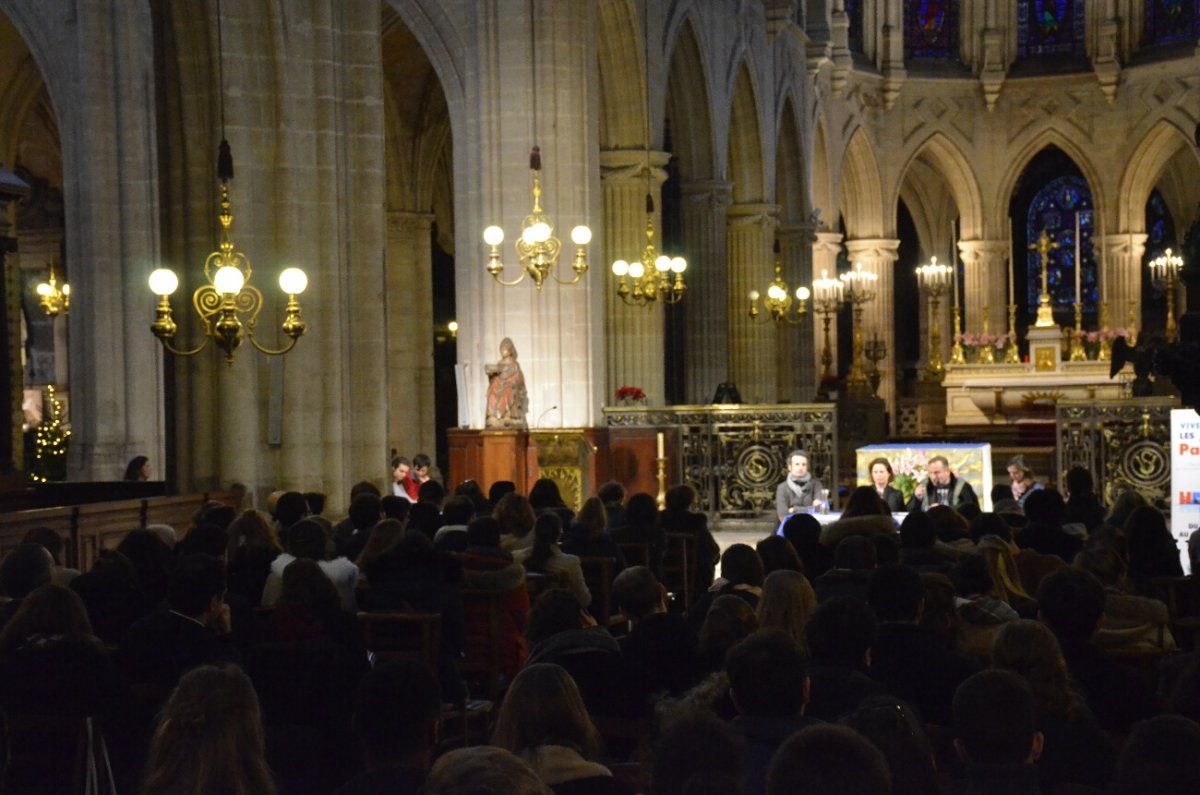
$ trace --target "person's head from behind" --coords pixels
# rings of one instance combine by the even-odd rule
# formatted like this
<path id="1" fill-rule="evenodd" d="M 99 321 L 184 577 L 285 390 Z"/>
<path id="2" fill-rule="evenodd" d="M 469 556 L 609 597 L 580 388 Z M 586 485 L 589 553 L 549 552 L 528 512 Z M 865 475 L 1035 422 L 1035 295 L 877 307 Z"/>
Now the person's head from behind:
<path id="1" fill-rule="evenodd" d="M 222 557 L 226 554 L 229 543 L 229 537 L 226 530 L 217 525 L 204 522 L 192 528 L 184 539 L 177 544 L 175 551 L 176 555 L 197 554 L 204 554 L 216 557 Z"/>
<path id="2" fill-rule="evenodd" d="M 309 514 L 308 504 L 302 493 L 289 490 L 280 496 L 275 505 L 274 516 L 281 531 L 287 531 Z"/>
<path id="3" fill-rule="evenodd" d="M 1065 477 L 1065 488 L 1070 499 L 1074 500 L 1094 494 L 1094 480 L 1090 471 L 1082 466 L 1073 466 L 1067 473 Z"/>
<path id="4" fill-rule="evenodd" d="M 807 647 L 814 664 L 860 669 L 866 669 L 868 662 L 868 654 L 875 642 L 878 624 L 876 617 L 870 606 L 857 599 L 849 597 L 833 597 L 818 605 L 805 628 Z"/>
<path id="5" fill-rule="evenodd" d="M 1066 664 L 1057 640 L 1053 634 L 1045 625 L 1033 620 L 1023 619 L 1003 624 L 993 642 L 991 650 L 993 668 L 1011 671 L 1019 675 L 1028 682 L 1036 695 L 1060 701 L 1068 691 L 1069 683 Z"/>
<path id="6" fill-rule="evenodd" d="M 733 585 L 747 585 L 757 587 L 761 587 L 764 577 L 763 564 L 756 551 L 747 544 L 733 544 L 724 551 L 721 556 L 721 577 Z"/>
<path id="7" fill-rule="evenodd" d="M 287 565 L 283 572 L 280 605 L 301 612 L 319 615 L 328 614 L 340 609 L 341 603 L 339 594 L 334 584 L 314 560 L 299 558 Z"/>
<path id="8" fill-rule="evenodd" d="M 470 497 L 463 495 L 456 495 L 447 501 L 442 512 L 442 519 L 445 525 L 463 526 L 469 523 L 476 514 L 475 504 Z"/>
<path id="9" fill-rule="evenodd" d="M 1061 641 L 1078 641 L 1090 639 L 1099 626 L 1106 605 L 1106 595 L 1102 584 L 1092 573 L 1073 567 L 1061 567 L 1049 573 L 1040 582 L 1037 595 L 1039 617 Z"/>
<path id="10" fill-rule="evenodd" d="M 877 564 L 877 550 L 871 540 L 864 536 L 858 535 L 853 535 L 843 538 L 834 549 L 834 563 L 837 568 L 858 571 L 873 570 Z"/>
<path id="11" fill-rule="evenodd" d="M 484 512 L 491 510 L 481 487 L 478 482 L 472 479 L 468 479 L 460 483 L 454 488 L 454 497 L 467 497 L 475 509 Z"/>
<path id="12" fill-rule="evenodd" d="M 819 540 L 821 533 L 821 525 L 816 517 L 807 513 L 800 513 L 791 516 L 785 520 L 782 529 L 783 537 L 790 542 L 802 558 L 806 551 L 819 545 Z"/>
<path id="13" fill-rule="evenodd" d="M 310 519 L 306 519 L 296 523 L 288 532 L 287 547 L 287 552 L 297 558 L 305 558 L 319 561 L 326 560 L 328 556 L 329 539 L 324 528 L 317 522 Z"/>
<path id="14" fill-rule="evenodd" d="M 817 606 L 817 597 L 807 578 L 797 571 L 783 569 L 771 573 L 764 581 L 762 592 L 756 611 L 759 627 L 783 630 L 799 644 L 803 646 L 805 628 Z"/>
<path id="15" fill-rule="evenodd" d="M 438 481 L 430 479 L 421 484 L 418 489 L 418 503 L 428 503 L 440 510 L 445 500 L 446 493 L 444 488 Z"/>
<path id="16" fill-rule="evenodd" d="M 1023 507 L 1028 524 L 1034 524 L 1061 527 L 1065 513 L 1065 503 L 1058 491 L 1051 489 L 1040 489 L 1029 493 L 1024 502 Z"/>
<path id="17" fill-rule="evenodd" d="M 759 629 L 731 647 L 725 657 L 725 670 L 730 681 L 731 697 L 740 714 L 756 717 L 783 717 L 801 714 L 808 700 L 807 658 L 799 645 L 788 633 L 775 629 Z"/>
<path id="18" fill-rule="evenodd" d="M 167 569 L 170 559 L 170 551 L 166 544 L 158 534 L 148 530 L 138 529 L 130 532 L 118 543 L 117 550 L 127 557 L 133 564 L 137 575 L 139 588 L 153 597 L 160 597 L 165 592 L 167 577 Z"/>
<path id="19" fill-rule="evenodd" d="M 614 602 L 625 616 L 635 621 L 640 620 L 651 614 L 665 612 L 666 590 L 647 566 L 631 566 L 623 570 L 614 580 L 612 588 L 612 595 Z"/>
<path id="20" fill-rule="evenodd" d="M 971 521 L 969 533 L 971 540 L 977 544 L 985 536 L 991 535 L 998 536 L 1007 542 L 1011 542 L 1013 538 L 1011 526 L 1003 517 L 996 513 L 989 512 L 981 514 Z"/>
<path id="21" fill-rule="evenodd" d="M 187 616 L 201 620 L 217 607 L 223 599 L 226 583 L 225 568 L 219 560 L 210 555 L 185 555 L 176 560 L 170 568 L 167 595 L 167 603 L 170 609 Z"/>
<path id="22" fill-rule="evenodd" d="M 889 513 L 885 504 L 873 486 L 863 485 L 854 489 L 849 498 L 842 513 L 842 518 L 850 518 L 858 516 L 885 515 Z"/>
<path id="23" fill-rule="evenodd" d="M 554 480 L 547 478 L 539 478 L 534 484 L 529 494 L 529 502 L 535 510 L 563 507 L 565 503 L 562 498 L 557 484 Z"/>
<path id="24" fill-rule="evenodd" d="M 960 597 L 988 596 L 1001 597 L 1002 593 L 995 589 L 985 561 L 980 554 L 971 554 L 963 557 L 952 567 L 948 574 L 955 587 L 956 594 Z"/>
<path id="25" fill-rule="evenodd" d="M 597 496 L 605 505 L 614 504 L 619 505 L 624 502 L 625 496 L 625 490 L 623 485 L 616 481 L 607 481 L 598 488 L 597 492 Z"/>
<path id="26" fill-rule="evenodd" d="M 536 516 L 531 505 L 526 497 L 516 492 L 504 495 L 497 504 L 493 511 L 493 517 L 500 522 L 503 534 L 519 537 L 523 537 L 528 534 L 533 527 L 536 520 Z"/>
<path id="27" fill-rule="evenodd" d="M 562 520 L 556 513 L 547 513 L 537 517 L 534 524 L 534 538 L 536 547 L 549 547 L 558 543 L 562 534 Z"/>
<path id="28" fill-rule="evenodd" d="M 603 502 L 597 497 L 590 497 L 585 501 L 575 519 L 576 524 L 582 529 L 584 536 L 593 539 L 598 539 L 604 536 L 607 529 L 607 515 Z"/>
<path id="29" fill-rule="evenodd" d="M 502 529 L 499 521 L 492 517 L 485 516 L 472 519 L 467 527 L 467 541 L 469 547 L 488 548 L 499 548 Z"/>
<path id="30" fill-rule="evenodd" d="M 926 512 L 916 511 L 908 514 L 902 521 L 899 530 L 902 549 L 932 549 L 937 539 L 936 529 L 933 522 Z"/>
<path id="31" fill-rule="evenodd" d="M 1144 570 L 1161 561 L 1163 557 L 1170 557 L 1175 552 L 1176 546 L 1163 514 L 1155 507 L 1138 507 L 1131 512 L 1125 522 L 1123 530 L 1127 540 L 1127 552 L 1131 568 Z"/>
<path id="32" fill-rule="evenodd" d="M 1200 723 L 1178 715 L 1161 715 L 1135 724 L 1119 756 L 1116 767 L 1116 784 L 1112 791 L 1118 795 L 1141 795 L 1146 792 L 1155 795 L 1189 795 L 1195 792 L 1200 778 Z"/>
<path id="33" fill-rule="evenodd" d="M 275 552 L 281 551 L 277 535 L 273 526 L 266 515 L 256 510 L 246 510 L 230 524 L 227 532 L 228 536 L 227 559 L 233 561 L 238 550 L 244 547 L 267 548 Z"/>
<path id="34" fill-rule="evenodd" d="M 631 527 L 643 529 L 655 528 L 659 522 L 659 513 L 655 497 L 645 492 L 639 492 L 631 495 L 625 507 L 625 523 Z"/>
<path id="35" fill-rule="evenodd" d="M 578 601 L 570 591 L 560 588 L 553 588 L 541 593 L 529 611 L 526 635 L 531 644 L 537 644 L 563 632 L 580 629 L 584 626 L 584 618 Z"/>
<path id="36" fill-rule="evenodd" d="M 23 599 L 36 588 L 49 582 L 53 572 L 53 559 L 50 552 L 39 543 L 25 542 L 18 545 L 9 552 L 0 563 L 0 589 L 11 599 Z"/>
<path id="37" fill-rule="evenodd" d="M 1114 548 L 1101 546 L 1082 550 L 1074 557 L 1073 566 L 1091 573 L 1107 588 L 1121 586 L 1125 581 L 1128 569 L 1125 562 Z"/>
<path id="38" fill-rule="evenodd" d="M 665 496 L 665 510 L 672 513 L 683 513 L 690 510 L 696 498 L 696 492 L 692 487 L 686 484 L 678 484 L 667 489 Z"/>
<path id="39" fill-rule="evenodd" d="M 411 660 L 377 666 L 366 674 L 360 682 L 356 696 L 353 715 L 353 727 L 365 751 L 368 767 L 373 768 L 396 764 L 424 769 L 428 768 L 431 752 L 437 741 L 441 691 L 437 679 L 425 663 Z"/>
<path id="40" fill-rule="evenodd" d="M 508 480 L 500 480 L 492 483 L 489 488 L 488 493 L 488 502 L 494 507 L 498 505 L 507 495 L 516 493 L 516 486 L 515 482 Z"/>
<path id="41" fill-rule="evenodd" d="M 945 543 L 949 543 L 968 538 L 969 522 L 955 509 L 946 505 L 935 505 L 928 510 L 927 515 L 934 527 L 934 531 L 937 539 Z"/>
<path id="42" fill-rule="evenodd" d="M 727 594 L 718 597 L 713 601 L 706 615 L 699 634 L 698 648 L 701 655 L 720 660 L 731 646 L 747 636 L 758 628 L 757 618 L 753 608 L 745 601 L 738 596 Z"/>
<path id="43" fill-rule="evenodd" d="M 587 711 L 575 681 L 565 669 L 555 664 L 540 663 L 527 666 L 516 676 L 505 695 L 491 740 L 492 744 L 520 755 L 527 753 L 544 744 L 558 745 L 570 748 L 586 758 L 595 756 L 600 751 L 600 736 Z"/>
<path id="44" fill-rule="evenodd" d="M 382 496 L 380 489 L 375 483 L 367 480 L 356 482 L 351 488 L 349 494 L 349 498 L 351 502 L 359 496 L 363 494 L 371 494 L 375 496 Z"/>
<path id="45" fill-rule="evenodd" d="M 275 783 L 265 760 L 265 741 L 258 699 L 249 677 L 233 664 L 220 667 L 206 665 L 184 674 L 165 706 L 154 734 L 145 768 L 143 793 L 169 792 L 226 793 L 233 795 L 254 795 L 275 793 Z"/>
<path id="46" fill-rule="evenodd" d="M 1041 755 L 1042 735 L 1036 728 L 1037 715 L 1033 693 L 1025 680 L 1013 671 L 991 669 L 974 674 L 960 684 L 953 697 L 954 745 L 959 758 L 966 762 L 989 765 L 1033 764 Z"/>
<path id="47" fill-rule="evenodd" d="M 890 696 L 880 695 L 864 699 L 853 712 L 842 718 L 840 722 L 858 732 L 883 753 L 892 775 L 892 795 L 924 795 L 943 791 L 938 784 L 932 745 L 921 723 L 907 704 Z"/>
<path id="48" fill-rule="evenodd" d="M 70 589 L 50 584 L 45 584 L 32 591 L 22 602 L 20 607 L 0 632 L 0 654 L 11 652 L 22 646 L 26 640 L 34 636 L 49 638 L 57 637 L 70 641 L 94 642 L 92 629 L 85 606 L 79 596 Z"/>
<path id="49" fill-rule="evenodd" d="M 42 545 L 50 554 L 54 565 L 61 565 L 65 546 L 62 536 L 52 528 L 44 526 L 38 526 L 30 529 L 21 540 L 21 543 L 33 543 Z"/>
<path id="50" fill-rule="evenodd" d="M 877 568 L 872 574 L 868 584 L 868 601 L 880 622 L 888 621 L 913 623 L 919 620 L 924 603 L 924 588 L 920 575 L 908 567 L 896 563 Z"/>
<path id="51" fill-rule="evenodd" d="M 354 498 L 350 505 L 348 512 L 349 518 L 355 529 L 361 532 L 369 531 L 382 517 L 382 507 L 381 498 L 375 495 L 363 494 Z"/>
<path id="52" fill-rule="evenodd" d="M 380 498 L 380 505 L 381 511 L 385 519 L 391 519 L 402 522 L 407 521 L 412 505 L 412 504 L 407 498 L 394 495 L 387 495 Z"/>
<path id="53" fill-rule="evenodd" d="M 756 543 L 755 550 L 761 559 L 766 576 L 777 570 L 790 570 L 803 573 L 804 565 L 795 549 L 787 539 L 778 535 L 770 535 Z"/>
<path id="54" fill-rule="evenodd" d="M 693 707 L 682 707 L 672 712 L 665 720 L 662 733 L 654 748 L 650 774 L 650 795 L 683 795 L 699 782 L 716 778 L 741 780 L 745 741 L 736 729 L 710 712 Z"/>
<path id="55" fill-rule="evenodd" d="M 891 776 L 886 759 L 880 751 L 859 733 L 845 726 L 824 724 L 805 728 L 789 737 L 780 747 L 769 765 L 766 795 L 790 795 L 799 791 L 809 795 L 874 795 L 891 792 Z"/>
<path id="56" fill-rule="evenodd" d="M 433 766 L 422 790 L 423 795 L 554 795 L 549 786 L 543 783 L 528 764 L 510 751 L 493 746 L 474 746 L 453 750 L 441 756 Z"/>

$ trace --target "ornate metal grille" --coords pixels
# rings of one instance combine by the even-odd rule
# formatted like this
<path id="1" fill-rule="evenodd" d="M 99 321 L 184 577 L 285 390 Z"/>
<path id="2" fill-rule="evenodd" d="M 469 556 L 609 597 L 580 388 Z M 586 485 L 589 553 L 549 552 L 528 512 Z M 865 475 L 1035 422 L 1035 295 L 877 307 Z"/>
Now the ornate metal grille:
<path id="1" fill-rule="evenodd" d="M 1125 490 L 1135 488 L 1160 509 L 1168 508 L 1170 501 L 1171 458 L 1169 446 L 1170 436 L 1170 410 L 1179 407 L 1178 399 L 1158 397 L 1096 402 L 1082 401 L 1060 401 L 1057 405 L 1058 443 L 1057 447 L 1059 478 L 1064 478 L 1067 471 L 1076 465 L 1090 470 L 1101 492 L 1101 499 L 1110 504 Z"/>

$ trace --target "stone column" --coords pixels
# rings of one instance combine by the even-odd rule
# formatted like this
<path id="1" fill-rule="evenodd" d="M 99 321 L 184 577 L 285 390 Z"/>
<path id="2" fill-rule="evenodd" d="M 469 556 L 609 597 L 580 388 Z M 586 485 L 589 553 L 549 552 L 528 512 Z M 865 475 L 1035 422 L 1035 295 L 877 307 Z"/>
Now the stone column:
<path id="1" fill-rule="evenodd" d="M 1008 279 L 1007 261 L 1009 244 L 1007 240 L 958 241 L 959 254 L 963 262 L 964 320 L 963 331 L 982 332 L 984 307 L 988 309 L 989 332 L 994 334 L 1003 333 L 1007 325 Z"/>
<path id="2" fill-rule="evenodd" d="M 605 395 L 608 403 L 616 389 L 623 385 L 637 386 L 645 390 L 649 405 L 664 405 L 665 380 L 663 360 L 664 342 L 664 311 L 660 301 L 647 306 L 627 305 L 617 294 L 617 281 L 611 272 L 611 263 L 619 258 L 631 263 L 640 258 L 646 246 L 646 198 L 648 191 L 654 200 L 654 245 L 657 252 L 663 255 L 661 213 L 661 186 L 666 177 L 665 169 L 670 153 L 621 150 L 600 152 L 604 216 L 599 261 L 592 264 L 602 275 L 605 286 L 605 307 L 604 324 L 607 343 Z M 688 292 L 685 302 L 693 297 Z"/>
<path id="3" fill-rule="evenodd" d="M 387 395 L 387 442 L 403 455 L 410 457 L 417 452 L 433 453 L 436 448 L 435 427 L 433 341 L 431 229 L 435 216 L 431 214 L 393 210 L 387 213 L 387 239 L 385 259 L 385 288 Z"/>
<path id="4" fill-rule="evenodd" d="M 896 395 L 895 362 L 895 344 L 893 332 L 894 298 L 894 272 L 900 241 L 895 239 L 861 239 L 845 241 L 850 263 L 862 263 L 863 269 L 877 274 L 877 293 L 874 300 L 864 305 L 863 320 L 864 326 L 862 331 L 864 343 L 869 340 L 874 332 L 887 343 L 887 354 L 877 365 L 881 375 L 878 396 L 885 401 L 890 416 L 895 416 Z M 844 311 L 852 311 L 848 305 Z"/>
<path id="5" fill-rule="evenodd" d="M 731 183 L 723 181 L 695 181 L 682 185 L 682 230 L 689 263 L 687 273 L 688 293 L 682 304 L 686 334 L 686 400 L 693 404 L 705 404 L 710 402 L 718 384 L 728 380 L 728 352 L 726 286 L 726 216 L 731 194 Z"/>
<path id="6" fill-rule="evenodd" d="M 812 250 L 812 278 L 837 278 L 838 257 L 842 250 L 843 234 L 817 231 Z M 814 360 L 814 388 L 818 387 L 823 371 L 822 359 L 824 355 L 825 345 L 824 323 L 822 316 L 813 311 Z M 837 377 L 837 320 L 835 315 L 830 317 L 829 344 L 829 352 L 832 358 L 830 374 Z"/>
<path id="7" fill-rule="evenodd" d="M 748 294 L 753 289 L 763 290 L 762 282 L 770 279 L 773 268 L 773 246 L 779 205 L 754 203 L 732 204 L 727 212 L 728 224 L 727 254 L 728 264 L 727 285 L 730 380 L 736 384 L 744 403 L 775 403 L 778 397 L 775 373 L 777 340 L 775 330 L 762 323 L 755 324 L 748 315 Z"/>
<path id="8" fill-rule="evenodd" d="M 777 387 L 780 401 L 805 402 L 810 401 L 814 393 L 817 373 L 814 364 L 814 341 L 813 328 L 809 316 L 804 316 L 798 325 L 780 324 L 778 328 Z M 782 271 L 793 298 L 797 287 L 804 286 L 811 290 L 813 225 L 805 222 L 780 226 L 778 233 Z M 811 299 L 806 309 L 812 314 Z M 758 289 L 763 292 L 766 286 L 765 282 Z"/>
<path id="9" fill-rule="evenodd" d="M 1102 298 L 1109 303 L 1109 328 L 1127 328 L 1132 325 L 1140 333 L 1142 322 L 1141 292 L 1143 259 L 1148 235 L 1144 233 L 1122 233 L 1095 237 L 1096 243 L 1103 251 L 1103 272 L 1100 276 L 1103 287 Z"/>

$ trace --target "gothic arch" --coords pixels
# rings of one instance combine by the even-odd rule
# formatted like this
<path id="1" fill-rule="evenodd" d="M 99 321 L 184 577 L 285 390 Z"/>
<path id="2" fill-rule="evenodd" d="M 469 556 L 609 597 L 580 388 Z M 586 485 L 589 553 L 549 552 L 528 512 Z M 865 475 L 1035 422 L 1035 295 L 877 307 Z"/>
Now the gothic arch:
<path id="1" fill-rule="evenodd" d="M 671 151 L 679 160 L 681 173 L 685 180 L 711 179 L 717 174 L 716 165 L 709 70 L 693 25 L 685 19 L 670 51 L 668 78 L 667 104 L 671 121 Z"/>
<path id="2" fill-rule="evenodd" d="M 386 0 L 387 4 L 395 11 L 418 42 L 431 63 L 445 94 L 453 129 L 461 129 L 464 95 L 463 75 L 452 53 L 466 51 L 467 43 L 461 40 L 463 31 L 472 28 L 454 22 L 447 17 L 447 6 L 435 0 Z"/>
<path id="3" fill-rule="evenodd" d="M 730 107 L 729 128 L 729 179 L 732 184 L 732 196 L 735 203 L 765 202 L 768 194 L 763 169 L 765 162 L 763 140 L 760 121 L 758 95 L 748 61 L 743 60 L 738 70 Z"/>
<path id="4" fill-rule="evenodd" d="M 1053 127 L 1047 127 L 1031 137 L 1022 145 L 1014 151 L 1009 168 L 1000 181 L 991 214 L 991 229 L 1004 230 L 1008 228 L 1009 221 L 1007 217 L 1009 203 L 1021 175 L 1035 156 L 1048 146 L 1056 146 L 1071 158 L 1086 179 L 1092 194 L 1093 206 L 1103 214 L 1107 205 L 1104 193 L 1104 185 L 1095 166 L 1080 147 L 1066 134 Z"/>
<path id="5" fill-rule="evenodd" d="M 631 0 L 601 0 L 597 7 L 597 54 L 599 70 L 600 148 L 606 150 L 651 147 L 651 141 L 646 141 L 647 117 L 649 106 L 650 69 L 645 57 L 646 49 L 636 7 Z"/>
<path id="6" fill-rule="evenodd" d="M 810 210 L 809 193 L 806 189 L 808 165 L 803 155 L 804 149 L 799 118 L 795 110 L 795 105 L 789 93 L 784 100 L 776 140 L 775 194 L 777 203 L 781 205 L 780 220 L 785 223 L 794 223 L 807 220 Z"/>
<path id="7" fill-rule="evenodd" d="M 1139 233 L 1145 231 L 1145 207 L 1151 192 L 1163 177 L 1168 164 L 1176 157 L 1182 155 L 1192 166 L 1194 171 L 1200 164 L 1191 152 L 1192 148 L 1187 136 L 1173 124 L 1161 119 L 1142 139 L 1134 149 L 1122 176 L 1118 194 L 1117 215 L 1117 227 L 1112 231 Z"/>
<path id="8" fill-rule="evenodd" d="M 851 136 L 844 152 L 841 173 L 841 212 L 845 222 L 847 238 L 880 238 L 884 236 L 884 229 L 890 226 L 881 215 L 884 205 L 878 163 L 864 130 L 860 126 Z"/>
<path id="9" fill-rule="evenodd" d="M 896 213 L 901 190 L 910 171 L 916 162 L 924 162 L 943 178 L 946 188 L 953 198 L 960 221 L 960 239 L 972 240 L 984 237 L 982 191 L 974 170 L 960 149 L 944 133 L 936 132 L 915 148 L 913 154 L 902 170 L 895 194 L 889 204 L 892 216 Z"/>

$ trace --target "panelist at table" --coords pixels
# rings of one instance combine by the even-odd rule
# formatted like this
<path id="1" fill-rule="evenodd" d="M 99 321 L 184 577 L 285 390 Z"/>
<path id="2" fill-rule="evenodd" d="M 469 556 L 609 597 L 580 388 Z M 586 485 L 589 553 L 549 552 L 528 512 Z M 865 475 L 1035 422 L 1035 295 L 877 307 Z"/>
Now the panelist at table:
<path id="1" fill-rule="evenodd" d="M 782 522 L 788 515 L 815 507 L 824 507 L 829 497 L 820 480 L 809 472 L 809 457 L 806 451 L 797 449 L 790 452 L 787 459 L 788 465 L 788 476 L 776 489 L 776 503 L 778 518 Z"/>
<path id="2" fill-rule="evenodd" d="M 914 495 L 908 506 L 909 512 L 926 511 L 937 505 L 945 505 L 958 510 L 970 503 L 978 503 L 978 499 L 971 485 L 964 479 L 960 478 L 951 472 L 948 459 L 943 456 L 933 456 L 927 462 L 927 477 L 921 481 L 914 491 Z"/>

